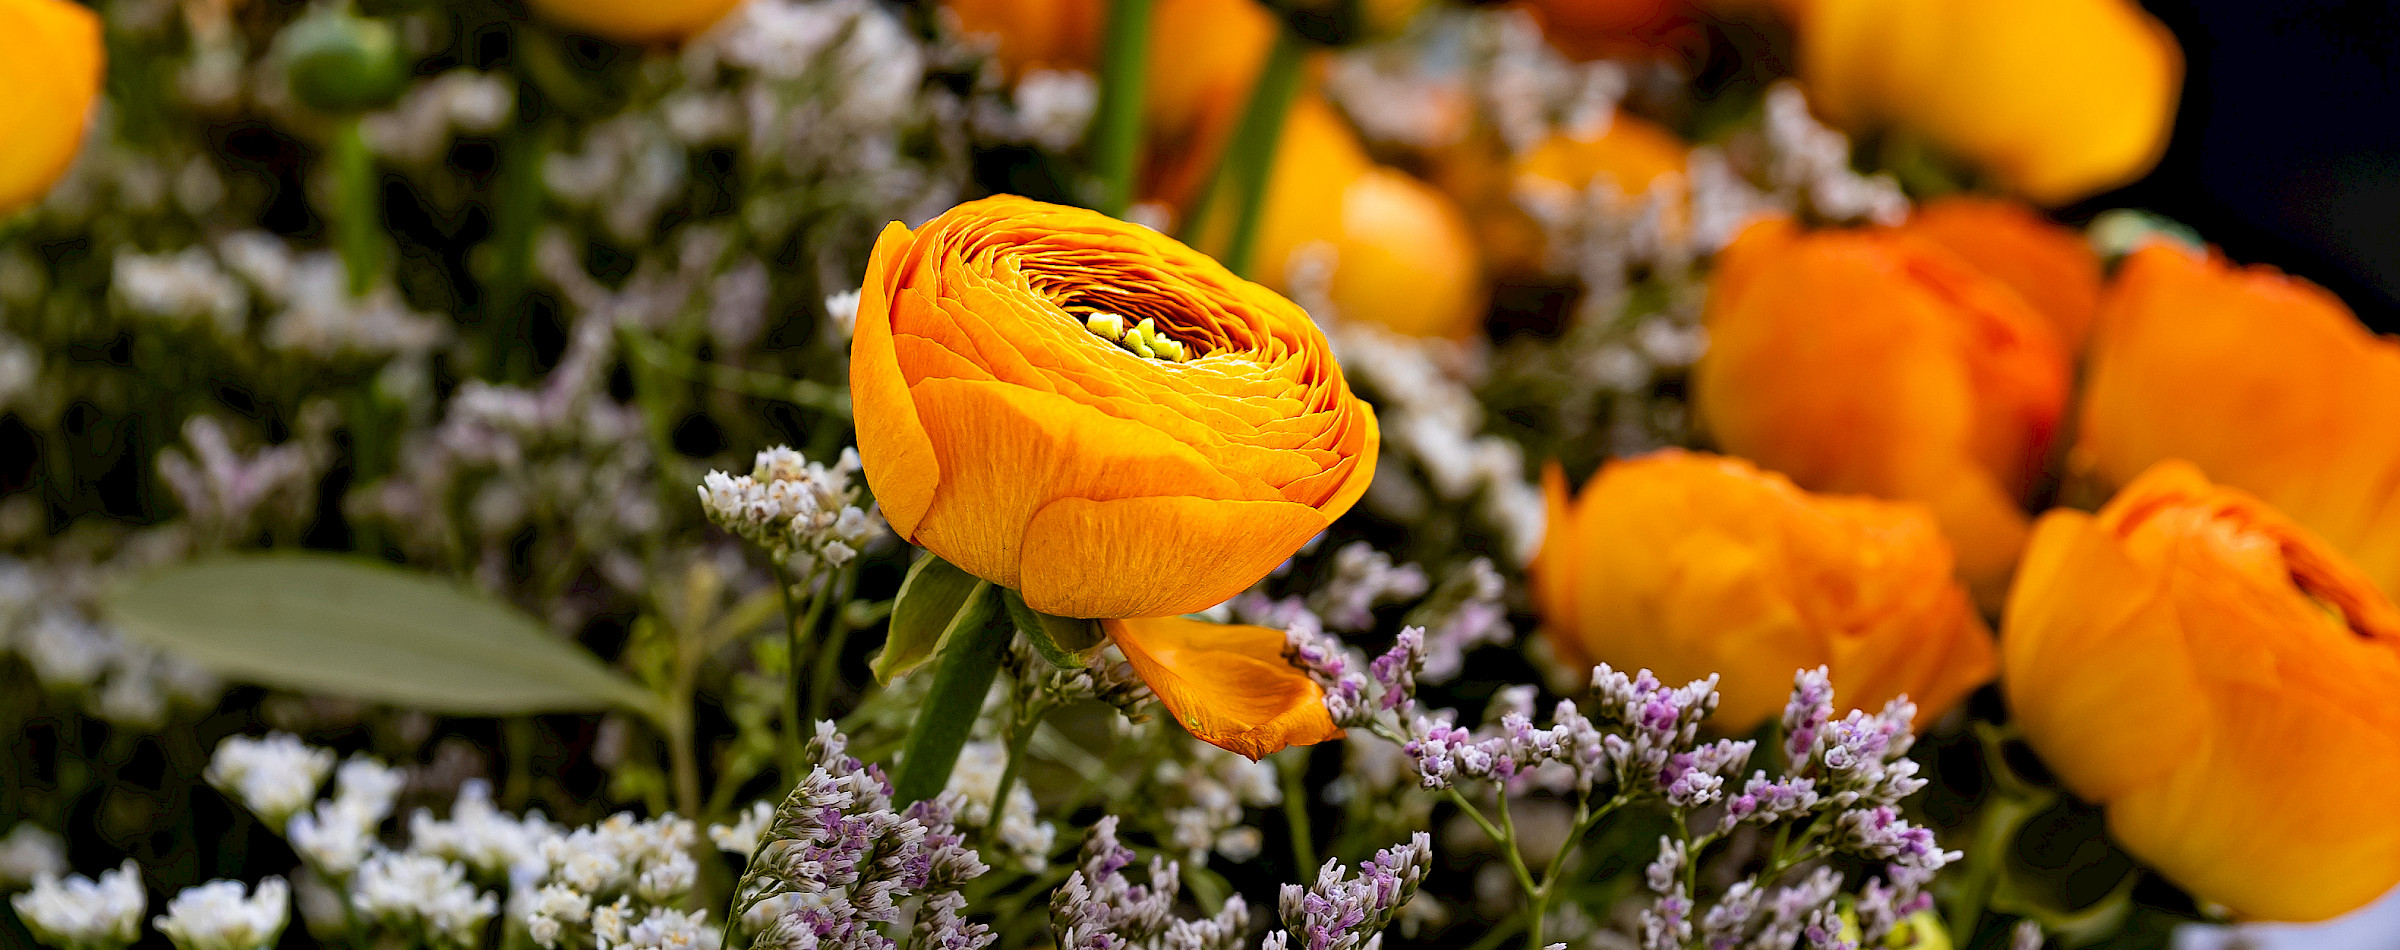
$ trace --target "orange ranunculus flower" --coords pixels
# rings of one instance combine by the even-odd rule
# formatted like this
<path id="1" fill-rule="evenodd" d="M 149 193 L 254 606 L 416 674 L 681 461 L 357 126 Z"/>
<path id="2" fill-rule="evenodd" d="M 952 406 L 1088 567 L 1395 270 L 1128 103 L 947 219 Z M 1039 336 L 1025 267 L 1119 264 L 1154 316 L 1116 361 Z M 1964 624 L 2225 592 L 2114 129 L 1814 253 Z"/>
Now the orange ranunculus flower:
<path id="1" fill-rule="evenodd" d="M 707 30 L 739 6 L 742 0 L 531 0 L 532 7 L 543 16 L 569 27 L 623 43 L 654 44 L 677 44 Z"/>
<path id="2" fill-rule="evenodd" d="M 1961 572 L 1984 604 L 1996 606 L 2028 527 L 2020 502 L 2044 462 L 2067 398 L 2070 360 L 2045 319 L 2006 285 L 1930 243 L 1880 229 L 1801 233 L 1787 220 L 1770 218 L 1746 229 L 1720 257 L 1703 318 L 1711 345 L 1695 370 L 1695 406 L 1720 447 L 1790 476 L 1804 488 L 1922 501 L 1931 507 L 1957 550 Z"/>
<path id="3" fill-rule="evenodd" d="M 1295 102 L 1278 143 L 1253 256 L 1252 271 L 1263 284 L 1290 293 L 1301 276 L 1293 271 L 1296 255 L 1315 245 L 1330 250 L 1332 267 L 1323 290 L 1341 317 L 1420 337 L 1464 338 L 1480 331 L 1486 303 L 1479 252 L 1467 217 L 1447 194 L 1402 171 L 1373 163 L 1346 122 L 1320 97 L 1309 93 Z M 1228 201 L 1216 208 L 1204 246 L 1222 246 L 1230 237 L 1233 209 Z"/>
<path id="4" fill-rule="evenodd" d="M 2095 516 L 2063 509 L 2045 515 L 2036 527 L 2003 621 L 2004 693 L 2027 739 L 2072 791 L 2104 806 L 2110 831 L 2126 848 L 2195 894 L 2254 919 L 2317 921 L 2360 907 L 2400 882 L 2400 818 L 2377 800 L 2400 781 L 2400 612 L 2335 548 L 2250 495 L 2211 484 L 2190 464 L 2168 460 L 2141 475 Z"/>
<path id="5" fill-rule="evenodd" d="M 0 218 L 35 203 L 69 167 L 81 144 L 85 127 L 103 77 L 105 55 L 99 18 L 84 6 L 64 0 L 0 0 L 0 90 L 0 150 Z"/>
<path id="6" fill-rule="evenodd" d="M 2257 494 L 2346 553 L 2389 595 L 2400 597 L 2400 340 L 2374 336 L 2332 293 L 2264 267 L 2237 268 L 2215 256 L 2155 242 L 2127 257 L 2103 300 L 2093 338 L 2073 466 L 2120 485 L 2162 458 L 2182 458 L 2199 466 L 2211 479 Z"/>
<path id="7" fill-rule="evenodd" d="M 2132 0 L 2018 0 L 2012 3 L 1959 0 L 1812 0 L 1799 17 L 1800 71 L 1815 104 L 1829 117 L 1853 128 L 1898 126 L 1922 135 L 1938 147 L 1976 163 L 2010 187 L 2043 204 L 2067 203 L 2136 178 L 2158 160 L 2171 130 L 2181 84 L 2182 58 L 2174 36 Z"/>
<path id="8" fill-rule="evenodd" d="M 1903 233 L 1937 244 L 1974 267 L 2002 281 L 2049 320 L 2060 341 L 2070 353 L 2078 351 L 2088 333 L 2101 294 L 2103 265 L 2082 234 L 2049 221 L 2027 206 L 2009 201 L 1985 197 L 1953 196 L 1922 204 L 1900 229 Z"/>
<path id="9" fill-rule="evenodd" d="M 1654 670 L 1663 681 L 1680 682 L 1720 673 L 1720 725 L 1743 732 L 1782 710 L 1796 670 L 1827 666 L 1837 695 L 1869 710 L 1905 693 L 1918 704 L 1920 726 L 1991 678 L 1996 663 L 1989 633 L 1954 578 L 1951 550 L 1930 514 L 1916 504 L 1852 496 L 1813 495 L 1742 460 L 1671 449 L 1605 465 L 1570 504 L 1563 475 L 1554 463 L 1544 474 L 1550 526 L 1533 569 L 1533 596 L 1557 656 L 1573 670 L 1586 671 L 1596 663 Z"/>
<path id="10" fill-rule="evenodd" d="M 1035 611 L 1078 618 L 1158 618 L 1205 609 L 1249 587 L 1352 506 L 1371 479 L 1380 441 L 1374 412 L 1352 394 L 1322 335 L 1301 309 L 1170 238 L 1093 212 L 1002 196 L 962 204 L 912 232 L 895 223 L 877 241 L 865 276 L 850 367 L 854 412 L 866 478 L 894 532 L 972 574 L 1018 592 Z M 1157 619 L 1107 625 L 1111 634 L 1174 714 L 1202 738 L 1245 752 L 1322 738 L 1332 728 L 1298 670 L 1266 662 L 1280 655 L 1225 627 L 1191 628 Z"/>
<path id="11" fill-rule="evenodd" d="M 1687 58 L 1696 58 L 1705 36 L 1692 0 L 1525 0 L 1519 5 L 1530 12 L 1539 23 L 1551 45 L 1570 56 L 1585 59 L 1665 51 L 1687 51 Z"/>
<path id="12" fill-rule="evenodd" d="M 961 32 L 970 37 L 986 37 L 996 44 L 994 52 L 1004 71 L 1013 76 L 1037 69 L 1091 70 L 1096 67 L 1107 10 L 1106 0 L 943 0 L 941 7 L 955 16 Z"/>

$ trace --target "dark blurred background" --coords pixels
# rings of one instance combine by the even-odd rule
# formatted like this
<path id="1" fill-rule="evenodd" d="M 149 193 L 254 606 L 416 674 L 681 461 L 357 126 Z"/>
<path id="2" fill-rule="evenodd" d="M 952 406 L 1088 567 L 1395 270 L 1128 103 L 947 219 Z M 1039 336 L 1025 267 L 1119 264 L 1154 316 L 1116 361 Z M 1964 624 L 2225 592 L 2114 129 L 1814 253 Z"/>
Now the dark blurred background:
<path id="1" fill-rule="evenodd" d="M 2145 5 L 2174 31 L 2186 52 L 2187 79 L 2172 141 L 2160 165 L 2144 180 L 2086 203 L 2086 208 L 2144 207 L 2190 224 L 2237 261 L 2272 264 L 2315 281 L 2341 295 L 2369 325 L 2382 332 L 2400 332 L 2400 68 L 2400 3 L 2375 0 L 2145 0 Z"/>

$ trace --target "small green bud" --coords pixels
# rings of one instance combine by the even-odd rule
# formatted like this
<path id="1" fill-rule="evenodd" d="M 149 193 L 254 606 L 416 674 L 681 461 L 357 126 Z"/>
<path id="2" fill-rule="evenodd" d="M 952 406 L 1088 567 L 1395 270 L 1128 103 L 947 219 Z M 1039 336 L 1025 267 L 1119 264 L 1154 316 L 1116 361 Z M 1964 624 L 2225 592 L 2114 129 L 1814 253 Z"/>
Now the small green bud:
<path id="1" fill-rule="evenodd" d="M 1087 316 L 1085 323 L 1087 330 L 1112 342 L 1122 341 L 1127 331 L 1126 321 L 1122 315 L 1104 312 L 1096 312 Z"/>
<path id="2" fill-rule="evenodd" d="M 358 16 L 345 4 L 316 6 L 280 31 L 274 42 L 274 54 L 283 63 L 289 88 L 295 98 L 313 108 L 326 112 L 351 113 L 383 107 L 397 98 L 407 78 L 396 31 L 386 21 Z"/>

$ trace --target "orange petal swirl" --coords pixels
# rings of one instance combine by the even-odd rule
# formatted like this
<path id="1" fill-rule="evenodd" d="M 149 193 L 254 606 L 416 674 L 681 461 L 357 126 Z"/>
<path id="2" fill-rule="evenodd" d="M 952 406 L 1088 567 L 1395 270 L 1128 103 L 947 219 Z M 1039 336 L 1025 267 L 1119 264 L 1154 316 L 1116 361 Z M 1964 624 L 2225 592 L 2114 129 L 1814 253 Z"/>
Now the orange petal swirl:
<path id="1" fill-rule="evenodd" d="M 2400 819 L 2380 799 L 2400 781 L 2400 614 L 2360 570 L 2324 541 L 2249 494 L 2212 484 L 2191 464 L 2167 460 L 2135 479 L 2096 516 L 2061 509 L 2039 520 L 2007 607 L 2002 636 L 2004 693 L 2029 742 L 2073 792 L 2104 806 L 2112 834 L 2130 851 L 2191 892 L 2251 919 L 2325 920 L 2360 906 L 2400 883 Z"/>

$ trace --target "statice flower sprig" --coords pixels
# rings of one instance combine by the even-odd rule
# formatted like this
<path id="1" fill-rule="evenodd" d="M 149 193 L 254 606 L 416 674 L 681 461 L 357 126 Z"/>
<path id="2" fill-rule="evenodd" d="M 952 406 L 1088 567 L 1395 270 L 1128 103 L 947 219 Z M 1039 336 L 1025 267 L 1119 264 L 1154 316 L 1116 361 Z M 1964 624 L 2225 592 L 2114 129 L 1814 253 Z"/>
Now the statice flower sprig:
<path id="1" fill-rule="evenodd" d="M 879 519 L 857 505 L 861 490 L 852 482 L 862 467 L 855 449 L 847 449 L 833 466 L 810 461 L 787 447 L 777 446 L 757 453 L 753 470 L 745 476 L 709 471 L 698 491 L 702 506 L 711 522 L 760 546 L 800 584 L 810 583 L 821 571 L 838 569 L 851 562 L 875 529 Z"/>
<path id="2" fill-rule="evenodd" d="M 1838 718 L 1826 670 L 1801 671 L 1779 725 L 1775 771 L 1751 767 L 1758 745 L 1746 740 L 1702 740 L 1702 725 L 1719 703 L 1714 676 L 1670 689 L 1646 670 L 1631 676 L 1603 665 L 1595 669 L 1588 704 L 1560 700 L 1544 726 L 1536 723 L 1532 687 L 1508 689 L 1495 696 L 1481 728 L 1463 729 L 1449 711 L 1419 712 L 1413 691 L 1424 654 L 1422 633 L 1412 627 L 1373 662 L 1310 630 L 1292 632 L 1289 654 L 1318 680 L 1335 721 L 1401 745 L 1424 788 L 1437 791 L 1492 839 L 1527 901 L 1528 948 L 1540 948 L 1549 901 L 1579 842 L 1610 815 L 1636 803 L 1664 811 L 1674 827 L 1644 875 L 1652 897 L 1635 936 L 1645 948 L 1846 946 L 1851 936 L 1876 943 L 1902 920 L 1931 906 L 1924 888 L 1941 868 L 1961 856 L 1900 815 L 1900 803 L 1925 785 L 1908 753 L 1915 707 L 1902 698 L 1873 714 L 1855 710 Z M 1565 844 L 1539 872 L 1526 862 L 1509 808 L 1512 795 L 1537 788 L 1568 797 L 1574 805 Z M 1772 842 L 1755 870 L 1703 905 L 1696 871 L 1712 847 L 1747 825 Z M 1853 893 L 1824 860 L 1838 855 L 1884 864 L 1885 870 Z M 1840 908 L 1853 907 L 1857 930 L 1848 933 Z"/>
<path id="3" fill-rule="evenodd" d="M 1294 940 L 1304 950 L 1380 950 L 1383 930 L 1413 897 L 1432 863 L 1431 838 L 1424 832 L 1414 832 L 1406 845 L 1381 849 L 1353 875 L 1345 873 L 1338 860 L 1329 859 L 1321 869 L 1315 886 L 1285 884 L 1280 891 L 1279 914 L 1285 930 L 1267 934 L 1260 950 L 1286 950 Z"/>
<path id="4" fill-rule="evenodd" d="M 820 722 L 806 753 L 812 769 L 771 816 L 736 888 L 728 927 L 765 909 L 775 915 L 758 929 L 750 945 L 761 950 L 897 950 L 904 945 L 919 950 L 980 950 L 995 938 L 985 925 L 964 920 L 965 900 L 958 888 L 989 870 L 955 825 L 957 797 L 948 795 L 898 808 L 882 771 L 846 754 L 847 739 L 829 722 Z"/>
<path id="5" fill-rule="evenodd" d="M 1077 867 L 1051 897 L 1052 930 L 1059 950 L 1237 950 L 1246 934 L 1249 920 L 1247 903 L 1238 895 L 1230 896 L 1213 917 L 1181 919 L 1173 914 L 1182 885 L 1179 863 L 1163 857 L 1152 857 L 1140 884 L 1127 874 L 1137 855 L 1116 836 L 1118 816 L 1106 815 L 1088 829 Z"/>

